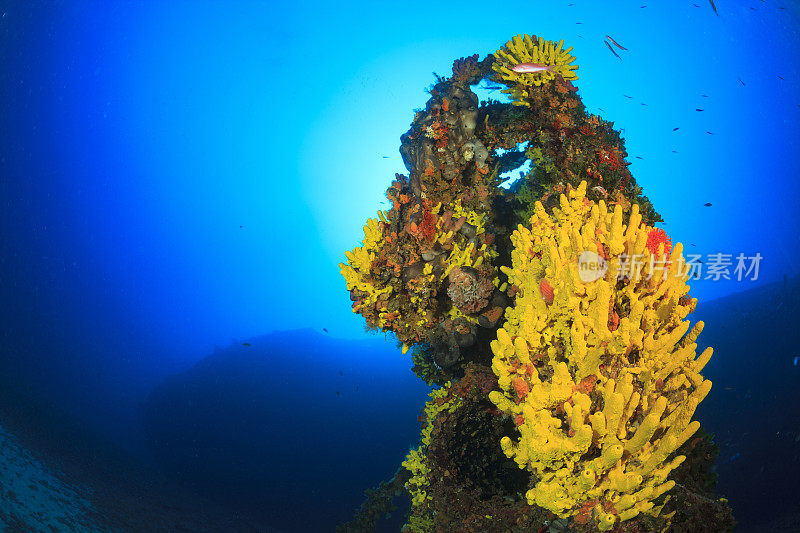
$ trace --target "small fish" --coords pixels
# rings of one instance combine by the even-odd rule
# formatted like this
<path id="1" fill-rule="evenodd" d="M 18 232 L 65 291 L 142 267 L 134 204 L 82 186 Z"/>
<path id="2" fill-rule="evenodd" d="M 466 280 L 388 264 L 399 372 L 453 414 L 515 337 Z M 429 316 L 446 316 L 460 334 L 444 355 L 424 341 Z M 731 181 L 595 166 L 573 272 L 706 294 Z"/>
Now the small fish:
<path id="1" fill-rule="evenodd" d="M 781 77 L 783 76 L 777 75 L 778 78 L 785 81 L 785 78 Z"/>
<path id="2" fill-rule="evenodd" d="M 601 195 L 605 198 L 609 195 L 607 192 L 603 187 L 598 185 L 599 186 L 593 186 L 591 190 Z"/>
<path id="3" fill-rule="evenodd" d="M 708 202 L 703 205 L 706 207 L 711 207 L 712 205 L 712 203 L 708 203 Z"/>
<path id="4" fill-rule="evenodd" d="M 674 127 L 672 131 L 678 131 L 679 129 L 679 127 Z"/>
<path id="5" fill-rule="evenodd" d="M 577 25 L 581 25 L 584 23 L 580 22 L 576 22 Z"/>
<path id="6" fill-rule="evenodd" d="M 244 227 L 241 225 L 239 225 L 239 228 L 241 229 Z"/>
<path id="7" fill-rule="evenodd" d="M 692 243 L 690 243 L 691 246 L 696 247 L 696 244 Z"/>
<path id="8" fill-rule="evenodd" d="M 250 347 L 253 345 L 249 344 L 251 343 L 246 342 L 242 343 L 242 346 L 246 347 Z"/>
<path id="9" fill-rule="evenodd" d="M 552 70 L 552 66 L 536 63 L 523 63 L 515 65 L 510 69 L 513 71 L 519 73 L 535 73 Z"/>
<path id="10" fill-rule="evenodd" d="M 715 5 L 714 0 L 709 0 L 712 8 L 714 12 L 718 17 L 719 15 L 719 14 Z"/>
<path id="11" fill-rule="evenodd" d="M 737 77 L 738 81 L 744 86 L 746 85 L 744 81 L 739 77 Z"/>
<path id="12" fill-rule="evenodd" d="M 356 391 L 358 391 L 358 386 L 356 386 Z"/>
<path id="13" fill-rule="evenodd" d="M 672 153 L 678 153 L 678 151 L 674 150 L 672 150 Z"/>
<path id="14" fill-rule="evenodd" d="M 328 333 L 329 333 L 327 329 L 328 328 L 322 328 L 323 332 Z"/>
<path id="15" fill-rule="evenodd" d="M 604 42 L 612 53 L 619 59 L 622 60 L 622 59 L 617 53 L 611 46 L 608 42 L 609 41 L 604 41 Z"/>
<path id="16" fill-rule="evenodd" d="M 704 109 L 698 108 L 696 108 L 697 113 L 698 112 L 700 112 L 704 111 Z"/>
<path id="17" fill-rule="evenodd" d="M 388 156 L 383 156 L 381 157 L 387 159 L 390 157 Z"/>
<path id="18" fill-rule="evenodd" d="M 713 132 L 709 131 L 706 131 L 707 134 L 712 135 L 713 135 Z"/>
<path id="19" fill-rule="evenodd" d="M 630 99 L 632 99 L 632 96 L 626 95 L 628 94 L 623 94 L 624 97 Z"/>
<path id="20" fill-rule="evenodd" d="M 701 97 L 708 98 L 709 96 L 705 94 L 701 94 Z"/>
<path id="21" fill-rule="evenodd" d="M 643 157 L 639 156 L 634 156 L 638 159 L 643 159 Z"/>
<path id="22" fill-rule="evenodd" d="M 647 106 L 648 104 L 642 102 L 641 105 L 643 106 Z"/>
<path id="23" fill-rule="evenodd" d="M 619 48 L 623 50 L 627 50 L 628 49 L 624 47 L 615 41 L 613 38 L 608 35 L 606 35 L 606 37 L 608 40 Z"/>

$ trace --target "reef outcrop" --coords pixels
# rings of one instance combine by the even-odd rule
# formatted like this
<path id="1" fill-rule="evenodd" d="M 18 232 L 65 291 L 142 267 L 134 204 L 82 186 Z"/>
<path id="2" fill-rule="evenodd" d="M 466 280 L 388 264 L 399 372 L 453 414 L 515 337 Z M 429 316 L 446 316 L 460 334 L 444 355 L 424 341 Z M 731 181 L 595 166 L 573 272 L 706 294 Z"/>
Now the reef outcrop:
<path id="1" fill-rule="evenodd" d="M 698 301 L 690 297 L 680 244 L 675 245 L 657 224 L 661 219 L 629 171 L 624 141 L 611 122 L 586 112 L 574 84 L 577 66 L 563 43 L 519 35 L 481 61 L 476 54 L 456 61 L 450 78 L 438 78 L 425 109 L 417 112 L 409 130 L 401 136 L 400 152 L 409 175 L 397 174 L 386 194 L 392 207 L 366 223 L 362 245 L 346 253 L 347 262 L 340 265 L 355 312 L 363 316 L 369 329 L 394 333 L 406 353 L 410 349 L 416 375 L 437 386 L 425 408 L 421 441 L 403 464 L 410 476 L 405 484 L 413 503 L 406 529 L 413 532 L 456 531 L 663 531 L 692 519 L 691 491 L 682 485 L 671 500 L 672 474 L 688 459 L 682 451 L 699 427 L 693 413 L 712 386 L 700 373 L 713 351 L 697 354 L 695 342 L 704 325 L 687 320 Z M 471 88 L 484 80 L 503 85 L 510 102 L 480 101 Z M 733 522 L 725 502 L 703 494 L 704 513 L 712 506 L 722 531 Z M 676 499 L 684 506 L 676 516 Z"/>

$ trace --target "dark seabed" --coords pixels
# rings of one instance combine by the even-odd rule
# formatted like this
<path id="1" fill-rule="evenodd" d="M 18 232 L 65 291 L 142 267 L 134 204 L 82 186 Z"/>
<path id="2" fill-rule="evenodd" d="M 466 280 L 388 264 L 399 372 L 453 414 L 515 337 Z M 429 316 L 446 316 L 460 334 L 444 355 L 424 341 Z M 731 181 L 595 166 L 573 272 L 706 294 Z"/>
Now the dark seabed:
<path id="1" fill-rule="evenodd" d="M 44 403 L 29 392 L 4 379 L 0 388 L 0 528 L 9 531 L 273 531 L 244 518 L 240 514 L 192 493 L 153 469 L 144 465 L 79 421 L 53 406 Z"/>
<path id="2" fill-rule="evenodd" d="M 428 390 L 409 370 L 400 354 L 381 337 L 362 341 L 342 341 L 312 330 L 296 330 L 267 335 L 215 352 L 184 373 L 167 378 L 148 398 L 142 417 L 149 448 L 164 473 L 144 466 L 76 420 L 6 383 L 0 390 L 0 421 L 4 442 L 1 467 L 3 492 L 0 514 L 5 524 L 23 524 L 27 527 L 79 527 L 98 532 L 110 527 L 124 530 L 247 531 L 328 531 L 349 518 L 362 501 L 363 491 L 393 473 L 418 436 L 417 414 Z M 402 509 L 381 524 L 382 530 L 397 531 L 405 519 Z"/>

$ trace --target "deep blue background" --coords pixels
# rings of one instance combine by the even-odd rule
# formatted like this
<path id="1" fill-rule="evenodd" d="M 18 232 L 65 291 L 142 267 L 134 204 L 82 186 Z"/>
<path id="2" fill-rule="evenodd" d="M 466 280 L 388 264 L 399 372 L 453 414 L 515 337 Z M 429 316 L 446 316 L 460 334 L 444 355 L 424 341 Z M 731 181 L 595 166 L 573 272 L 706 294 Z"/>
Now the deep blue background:
<path id="1" fill-rule="evenodd" d="M 758 282 L 697 282 L 692 293 L 705 301 L 800 273 L 798 250 L 800 99 L 800 10 L 795 2 L 718 1 L 718 17 L 707 2 L 536 2 L 496 4 L 461 2 L 301 2 L 292 7 L 266 2 L 117 2 L 113 1 L 41 2 L 0 1 L 0 369 L 39 390 L 131 450 L 145 454 L 139 416 L 145 395 L 165 377 L 189 367 L 215 349 L 272 331 L 309 327 L 339 338 L 363 338 L 362 320 L 353 314 L 337 265 L 361 238 L 364 219 L 374 215 L 395 172 L 405 172 L 398 152 L 399 138 L 427 97 L 425 90 L 461 56 L 492 53 L 516 33 L 533 33 L 571 45 L 580 67 L 577 85 L 587 107 L 623 129 L 634 175 L 663 217 L 672 239 L 695 244 L 698 253 L 761 253 L 764 257 Z M 618 60 L 602 43 L 606 33 L 628 48 Z M 318 354 L 321 360 L 347 361 L 348 353 Z"/>

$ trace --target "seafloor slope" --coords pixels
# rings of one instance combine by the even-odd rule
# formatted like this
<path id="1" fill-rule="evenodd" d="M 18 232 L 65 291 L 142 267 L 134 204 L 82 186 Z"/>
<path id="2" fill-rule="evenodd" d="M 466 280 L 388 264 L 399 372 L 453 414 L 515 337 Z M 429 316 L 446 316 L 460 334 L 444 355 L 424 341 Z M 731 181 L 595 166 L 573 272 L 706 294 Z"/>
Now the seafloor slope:
<path id="1" fill-rule="evenodd" d="M 80 531 L 270 531 L 264 527 L 256 527 L 234 513 L 220 508 L 171 484 L 154 471 L 140 465 L 86 427 L 60 411 L 43 403 L 8 380 L 8 376 L 0 376 L 0 530 L 25 532 Z"/>

